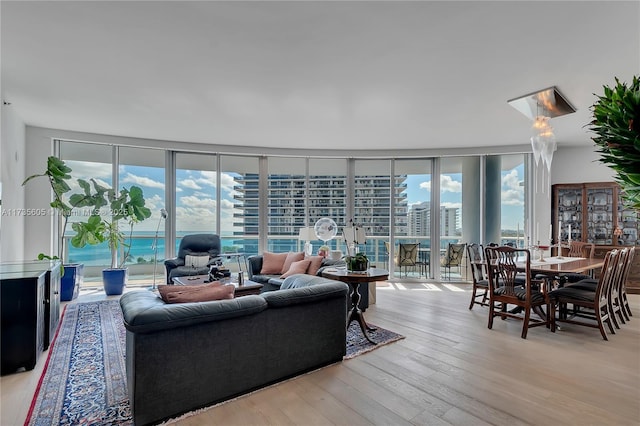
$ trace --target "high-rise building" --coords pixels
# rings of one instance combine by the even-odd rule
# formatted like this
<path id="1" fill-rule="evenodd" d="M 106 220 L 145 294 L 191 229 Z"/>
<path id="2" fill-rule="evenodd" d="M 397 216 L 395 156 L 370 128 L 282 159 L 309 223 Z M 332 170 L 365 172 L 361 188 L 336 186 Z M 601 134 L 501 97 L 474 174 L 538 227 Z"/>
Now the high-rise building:
<path id="1" fill-rule="evenodd" d="M 346 217 L 346 202 L 347 184 L 345 176 L 309 176 L 307 190 L 307 178 L 302 175 L 286 175 L 270 174 L 268 181 L 268 235 L 273 236 L 290 236 L 297 239 L 299 228 L 313 224 L 322 217 L 332 218 L 340 228 L 348 224 L 351 218 Z M 385 236 L 390 234 L 390 198 L 391 178 L 387 176 L 355 176 L 354 181 L 354 221 L 365 227 L 369 236 Z M 251 173 L 236 177 L 236 208 L 240 213 L 236 214 L 234 226 L 240 229 L 239 235 L 257 235 L 259 216 L 259 175 Z M 405 175 L 393 177 L 396 233 L 406 234 L 408 220 Z M 287 251 L 291 246 L 291 239 L 283 239 L 281 245 Z M 307 208 L 309 223 L 305 222 L 305 207 Z"/>
<path id="2" fill-rule="evenodd" d="M 423 202 L 412 205 L 408 213 L 408 221 L 409 235 L 418 236 L 430 236 L 430 229 L 431 217 L 430 202 Z"/>

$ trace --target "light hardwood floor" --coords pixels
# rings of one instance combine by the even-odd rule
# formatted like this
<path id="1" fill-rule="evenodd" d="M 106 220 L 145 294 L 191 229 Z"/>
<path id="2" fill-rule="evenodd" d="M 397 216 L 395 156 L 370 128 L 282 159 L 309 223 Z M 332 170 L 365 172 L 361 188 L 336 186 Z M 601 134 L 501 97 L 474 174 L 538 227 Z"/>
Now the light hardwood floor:
<path id="1" fill-rule="evenodd" d="M 407 338 L 376 350 L 217 406 L 179 421 L 177 425 L 258 425 L 317 424 L 360 425 L 373 424 L 396 425 L 517 425 L 521 424 L 544 425 L 640 425 L 640 295 L 629 295 L 635 317 L 606 342 L 600 336 L 598 330 L 566 324 L 555 334 L 541 327 L 531 329 L 526 340 L 520 338 L 521 323 L 515 320 L 495 321 L 493 330 L 487 329 L 487 309 L 477 306 L 471 311 L 467 310 L 470 296 L 469 285 L 403 284 L 396 283 L 377 288 L 377 303 L 369 308 L 365 315 L 369 322 L 403 334 Z M 1 377 L 2 425 L 22 424 L 46 356 L 42 356 L 35 371 Z"/>

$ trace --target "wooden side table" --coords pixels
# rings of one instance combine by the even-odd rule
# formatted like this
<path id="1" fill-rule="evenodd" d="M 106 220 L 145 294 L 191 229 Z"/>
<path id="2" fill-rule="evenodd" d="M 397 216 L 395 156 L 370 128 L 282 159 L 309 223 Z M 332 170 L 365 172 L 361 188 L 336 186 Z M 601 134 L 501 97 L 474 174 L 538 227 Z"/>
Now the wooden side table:
<path id="1" fill-rule="evenodd" d="M 361 297 L 359 290 L 360 283 L 369 282 L 384 281 L 388 279 L 389 274 L 387 270 L 376 268 L 371 268 L 365 273 L 352 273 L 346 270 L 332 269 L 326 269 L 322 272 L 322 276 L 329 279 L 345 282 L 351 287 L 351 306 L 347 318 L 346 328 L 348 328 L 351 322 L 355 320 L 358 321 L 363 334 L 367 340 L 373 344 L 378 344 L 368 336 L 368 331 L 373 331 L 376 329 L 367 325 L 362 312 L 358 305 Z"/>

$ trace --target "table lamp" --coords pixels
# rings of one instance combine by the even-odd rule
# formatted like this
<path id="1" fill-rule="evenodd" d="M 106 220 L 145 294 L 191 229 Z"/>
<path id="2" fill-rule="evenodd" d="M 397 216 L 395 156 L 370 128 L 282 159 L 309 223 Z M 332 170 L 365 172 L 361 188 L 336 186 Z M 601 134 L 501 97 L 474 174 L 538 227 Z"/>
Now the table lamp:
<path id="1" fill-rule="evenodd" d="M 299 240 L 305 241 L 304 247 L 304 251 L 307 256 L 311 256 L 313 252 L 313 248 L 310 241 L 316 240 L 317 239 L 314 227 L 302 227 L 299 231 Z"/>

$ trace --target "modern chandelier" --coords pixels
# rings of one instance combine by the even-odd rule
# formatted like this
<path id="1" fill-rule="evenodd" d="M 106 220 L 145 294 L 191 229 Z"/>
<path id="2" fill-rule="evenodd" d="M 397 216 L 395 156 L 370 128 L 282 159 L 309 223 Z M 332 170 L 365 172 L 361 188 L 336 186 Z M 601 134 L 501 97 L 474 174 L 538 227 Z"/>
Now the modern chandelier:
<path id="1" fill-rule="evenodd" d="M 552 118 L 575 112 L 575 109 L 559 91 L 555 85 L 548 88 L 509 100 L 508 103 L 533 121 L 532 130 L 531 143 L 536 166 L 542 161 L 542 165 L 546 165 L 548 171 L 550 172 L 551 163 L 553 158 L 553 154 L 557 147 L 554 133 L 549 121 Z"/>

